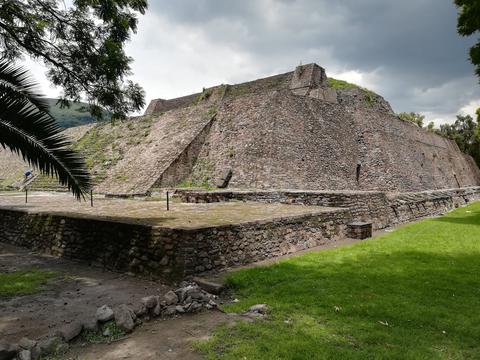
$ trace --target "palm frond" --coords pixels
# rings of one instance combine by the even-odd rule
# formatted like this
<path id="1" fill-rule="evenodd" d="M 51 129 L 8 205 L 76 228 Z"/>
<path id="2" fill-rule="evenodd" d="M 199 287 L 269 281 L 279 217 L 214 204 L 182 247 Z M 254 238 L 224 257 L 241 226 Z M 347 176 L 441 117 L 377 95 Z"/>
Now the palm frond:
<path id="1" fill-rule="evenodd" d="M 13 98 L 22 99 L 29 102 L 40 110 L 45 112 L 49 112 L 49 104 L 45 97 L 38 92 L 38 85 L 29 75 L 28 70 L 24 69 L 21 67 L 15 66 L 5 59 L 0 59 L 0 95 L 9 94 L 7 95 Z"/>
<path id="2" fill-rule="evenodd" d="M 71 142 L 62 131 L 53 118 L 48 112 L 37 107 L 27 91 L 22 97 L 12 95 L 9 91 L 2 92 L 0 87 L 0 145 L 22 156 L 24 160 L 28 162 L 42 173 L 49 176 L 56 176 L 61 184 L 66 186 L 79 200 L 91 187 L 91 179 L 83 158 L 71 149 Z M 17 89 L 26 89 L 33 82 L 26 76 L 24 84 L 20 78 Z M 2 69 L 0 65 L 0 80 Z"/>

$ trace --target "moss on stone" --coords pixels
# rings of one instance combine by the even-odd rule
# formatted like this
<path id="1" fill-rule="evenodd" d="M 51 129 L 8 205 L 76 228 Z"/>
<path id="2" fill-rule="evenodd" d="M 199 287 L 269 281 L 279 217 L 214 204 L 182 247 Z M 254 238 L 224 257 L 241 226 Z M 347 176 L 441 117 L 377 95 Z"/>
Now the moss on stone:
<path id="1" fill-rule="evenodd" d="M 340 90 L 358 89 L 362 91 L 364 95 L 364 100 L 366 104 L 371 106 L 375 100 L 375 98 L 379 95 L 374 92 L 368 89 L 352 83 L 342 80 L 332 78 L 328 78 L 327 81 L 328 86 L 335 89 Z"/>
<path id="2" fill-rule="evenodd" d="M 97 125 L 85 133 L 83 137 L 73 145 L 73 149 L 82 153 L 85 157 L 86 165 L 94 176 L 96 183 L 106 178 L 107 171 L 123 159 L 125 153 L 129 147 L 136 146 L 143 142 L 145 138 L 149 136 L 153 120 L 151 116 L 145 116 L 132 120 L 118 121 L 114 123 L 105 123 Z"/>

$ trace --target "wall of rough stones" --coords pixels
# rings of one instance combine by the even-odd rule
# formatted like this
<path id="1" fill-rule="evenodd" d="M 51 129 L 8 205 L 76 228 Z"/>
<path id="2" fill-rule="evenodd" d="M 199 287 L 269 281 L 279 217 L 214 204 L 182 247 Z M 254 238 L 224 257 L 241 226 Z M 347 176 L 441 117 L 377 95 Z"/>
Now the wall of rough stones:
<path id="1" fill-rule="evenodd" d="M 200 95 L 200 93 L 193 94 L 177 98 L 167 100 L 163 99 L 155 99 L 151 101 L 145 111 L 145 115 L 157 114 L 162 113 L 169 111 L 173 109 L 177 109 L 187 107 L 191 105 Z"/>
<path id="2" fill-rule="evenodd" d="M 226 99 L 218 109 L 216 119 L 197 160 L 215 165 L 211 175 L 214 182 L 229 170 L 233 173 L 229 188 L 255 188 L 266 189 L 270 188 L 311 189 L 354 189 L 356 185 L 354 172 L 356 152 L 356 135 L 351 118 L 345 118 L 343 109 L 331 103 L 291 94 L 288 89 Z M 311 116 L 314 110 L 319 117 Z"/>
<path id="3" fill-rule="evenodd" d="M 197 159 L 214 165 L 211 176 L 213 182 L 231 169 L 232 175 L 229 188 L 337 190 L 416 191 L 480 185 L 480 172 L 472 158 L 460 152 L 455 143 L 403 121 L 389 112 L 369 109 L 368 105 L 352 107 L 303 96 L 294 95 L 287 89 L 225 99 L 218 109 L 216 120 Z"/>
<path id="4" fill-rule="evenodd" d="M 294 252 L 336 240 L 343 236 L 350 217 L 347 209 L 334 209 L 318 214 L 310 214 L 267 221 L 253 222 L 241 224 L 191 229 L 172 229 L 77 217 L 43 214 L 31 214 L 17 210 L 0 209 L 0 241 L 39 250 L 57 256 L 82 260 L 114 270 L 170 279 L 177 279 L 207 271 L 245 264 Z"/>
<path id="5" fill-rule="evenodd" d="M 480 198 L 480 187 L 409 193 L 288 191 L 233 192 L 229 191 L 207 192 L 182 191 L 178 194 L 185 200 L 199 202 L 238 200 L 250 200 L 305 205 L 336 206 L 328 211 L 297 216 L 239 224 L 189 229 L 174 229 L 102 220 L 92 218 L 30 213 L 19 210 L 0 209 L 0 241 L 41 251 L 57 256 L 81 260 L 113 270 L 172 280 L 209 271 L 247 264 L 295 252 L 337 240 L 345 236 L 347 224 L 355 220 L 372 222 L 374 230 L 434 215 L 439 215 Z"/>
<path id="6" fill-rule="evenodd" d="M 384 114 L 364 108 L 355 110 L 353 118 L 357 138 L 358 150 L 357 162 L 362 165 L 358 189 L 371 189 L 413 191 L 429 189 L 447 189 L 478 185 L 480 180 L 480 173 L 473 159 L 460 151 L 456 143 L 420 128 L 412 123 L 401 120 L 391 114 Z"/>
<path id="7" fill-rule="evenodd" d="M 206 137 L 202 133 L 202 143 L 197 156 L 192 160 L 213 165 L 210 176 L 212 186 L 231 170 L 229 188 L 339 190 L 416 191 L 474 186 L 480 184 L 480 171 L 471 157 L 461 153 L 455 143 L 400 119 L 394 114 L 389 104 L 382 97 L 359 88 L 339 89 L 328 88 L 323 69 L 314 65 L 306 65 L 293 72 L 233 86 L 227 86 L 224 97 L 215 104 L 217 115 L 216 120 Z M 336 96 L 315 96 L 319 91 L 323 92 L 336 90 Z M 170 185 L 183 180 L 179 178 L 170 180 Z"/>
<path id="8" fill-rule="evenodd" d="M 124 150 L 119 158 L 107 159 L 101 165 L 101 176 L 92 171 L 97 181 L 96 192 L 111 194 L 145 194 L 158 186 L 174 186 L 195 176 L 196 170 L 209 179 L 211 186 L 222 183 L 221 179 L 231 172 L 229 188 L 246 189 L 364 190 L 375 191 L 417 191 L 466 187 L 480 185 L 480 171 L 472 158 L 460 152 L 455 143 L 398 118 L 382 97 L 354 86 L 341 90 L 330 86 L 323 69 L 310 63 L 291 72 L 236 85 L 223 85 L 178 99 L 153 101 L 146 113 L 151 125 L 143 138 L 129 139 L 116 138 L 115 144 L 108 142 L 92 144 L 92 148 L 99 146 L 104 154 L 111 154 L 114 145 Z M 0 152 L 0 179 L 9 175 L 2 176 L 2 167 L 15 172 L 3 162 L 12 163 L 15 169 L 21 166 Z M 110 124 L 93 129 L 104 139 L 115 129 Z M 141 122 L 138 118 L 121 126 L 126 126 Z M 209 123 L 215 114 L 215 122 Z"/>
<path id="9" fill-rule="evenodd" d="M 181 152 L 180 152 L 175 160 L 171 162 L 167 169 L 162 173 L 160 177 L 155 183 L 152 188 L 158 188 L 173 187 L 177 185 L 181 180 L 189 177 L 193 170 L 193 168 L 196 163 L 200 150 L 204 144 L 206 138 L 210 131 L 214 117 L 212 117 L 211 121 L 207 123 L 190 144 Z"/>
<path id="10" fill-rule="evenodd" d="M 199 135 L 212 119 L 208 105 L 179 109 L 174 112 L 168 112 L 162 115 L 153 115 L 151 128 L 148 133 L 139 143 L 129 147 L 120 160 L 106 172 L 106 177 L 95 187 L 94 192 L 109 194 L 145 194 L 157 183 L 159 179 Z M 111 125 L 102 128 L 105 133 L 111 132 Z M 122 141 L 129 142 L 128 137 Z"/>
<path id="11" fill-rule="evenodd" d="M 480 199 L 480 187 L 467 187 L 469 188 L 437 190 L 419 192 L 393 193 L 366 191 L 306 191 L 298 190 L 232 191 L 226 190 L 212 191 L 190 190 L 177 190 L 176 194 L 182 201 L 199 203 L 208 202 L 218 202 L 234 200 L 255 201 L 270 203 L 280 203 L 313 206 L 324 206 L 348 209 L 352 221 L 364 221 L 373 222 L 373 229 L 380 229 L 402 223 L 413 221 L 421 218 L 443 214 L 456 207 L 463 206 L 472 201 Z"/>

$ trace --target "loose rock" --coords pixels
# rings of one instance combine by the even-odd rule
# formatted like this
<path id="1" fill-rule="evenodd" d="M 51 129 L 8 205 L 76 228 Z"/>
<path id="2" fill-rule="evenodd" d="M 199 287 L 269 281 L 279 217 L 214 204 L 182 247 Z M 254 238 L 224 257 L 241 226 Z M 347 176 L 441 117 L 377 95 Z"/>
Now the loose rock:
<path id="1" fill-rule="evenodd" d="M 188 309 L 188 311 L 194 313 L 200 311 L 202 308 L 202 304 L 195 301 L 191 303 Z"/>
<path id="2" fill-rule="evenodd" d="M 21 350 L 18 354 L 17 356 L 18 360 L 32 360 L 31 351 L 29 350 Z"/>
<path id="3" fill-rule="evenodd" d="M 258 304 L 250 307 L 248 311 L 252 313 L 255 313 L 266 314 L 268 310 L 268 305 L 266 304 Z"/>
<path id="4" fill-rule="evenodd" d="M 64 325 L 63 327 L 55 332 L 55 335 L 60 337 L 67 342 L 69 342 L 80 334 L 83 328 L 83 324 L 81 323 L 75 322 L 77 323 L 72 323 Z"/>
<path id="5" fill-rule="evenodd" d="M 0 343 L 0 360 L 10 360 L 14 358 L 16 354 L 17 350 L 16 346 L 10 345 L 12 344 Z"/>
<path id="6" fill-rule="evenodd" d="M 133 310 L 137 317 L 145 315 L 147 313 L 147 309 L 144 303 L 143 302 L 139 302 L 134 305 Z"/>
<path id="7" fill-rule="evenodd" d="M 179 300 L 177 294 L 171 290 L 164 295 L 163 300 L 165 301 L 166 305 L 170 305 L 177 304 Z"/>
<path id="8" fill-rule="evenodd" d="M 209 293 L 217 295 L 221 294 L 221 293 L 224 289 L 224 285 L 222 284 L 211 281 L 201 278 L 195 277 L 193 280 L 199 287 Z"/>
<path id="9" fill-rule="evenodd" d="M 115 321 L 118 327 L 122 330 L 128 333 L 132 331 L 134 329 L 135 325 L 135 319 L 136 317 L 133 310 L 126 305 L 122 303 L 115 311 Z"/>
<path id="10" fill-rule="evenodd" d="M 60 354 L 67 351 L 68 349 L 68 344 L 65 343 L 62 338 L 61 338 L 57 336 L 53 336 L 55 337 L 48 338 L 39 342 L 38 344 L 42 355 L 56 354 Z"/>
<path id="11" fill-rule="evenodd" d="M 168 306 L 164 309 L 162 314 L 165 316 L 172 316 L 176 314 L 176 306 L 172 305 L 171 305 L 169 306 Z"/>
<path id="12" fill-rule="evenodd" d="M 154 309 L 152 311 L 154 316 L 159 316 L 161 314 L 162 308 L 161 304 L 162 303 L 158 302 Z"/>
<path id="13" fill-rule="evenodd" d="M 92 331 L 94 332 L 98 331 L 98 322 L 96 318 L 92 318 L 88 319 L 83 322 L 83 329 L 88 331 Z"/>
<path id="14" fill-rule="evenodd" d="M 154 308 L 157 305 L 158 299 L 156 296 L 149 296 L 141 299 L 141 301 L 145 306 L 148 309 Z"/>
<path id="15" fill-rule="evenodd" d="M 106 305 L 102 305 L 104 306 L 99 307 L 96 312 L 96 317 L 97 321 L 104 322 L 106 322 L 113 319 L 114 317 L 114 313 L 112 309 L 108 306 Z"/>
<path id="16" fill-rule="evenodd" d="M 24 349 L 29 350 L 33 348 L 36 344 L 37 342 L 33 340 L 29 339 L 25 337 L 23 337 L 19 342 L 18 344 L 21 349 Z"/>
<path id="17" fill-rule="evenodd" d="M 40 358 L 41 352 L 40 346 L 37 344 L 30 350 L 31 352 L 31 359 L 34 360 L 38 360 Z"/>

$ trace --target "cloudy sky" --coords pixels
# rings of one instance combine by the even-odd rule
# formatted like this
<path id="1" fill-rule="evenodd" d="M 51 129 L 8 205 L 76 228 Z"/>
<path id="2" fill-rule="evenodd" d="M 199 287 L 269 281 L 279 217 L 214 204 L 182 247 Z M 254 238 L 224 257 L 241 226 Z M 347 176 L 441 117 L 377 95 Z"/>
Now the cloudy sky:
<path id="1" fill-rule="evenodd" d="M 473 113 L 480 104 L 480 86 L 467 57 L 468 49 L 476 39 L 460 38 L 456 32 L 457 11 L 452 0 L 272 0 L 150 0 L 150 7 L 146 15 L 140 18 L 139 30 L 128 46 L 128 52 L 135 60 L 132 66 L 134 72 L 133 79 L 143 86 L 147 94 L 147 101 L 153 98 L 170 98 L 200 91 L 204 87 L 227 83 L 236 83 L 293 70 L 296 65 L 315 62 L 324 67 L 328 75 L 350 81 L 372 89 L 388 99 L 396 112 L 407 111 L 421 112 L 436 123 L 451 122 L 457 113 Z M 43 79 L 45 91 L 53 97 L 57 93 Z"/>

